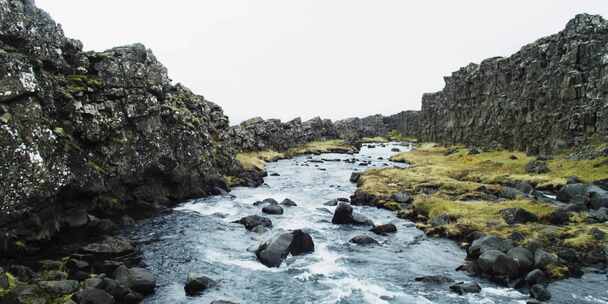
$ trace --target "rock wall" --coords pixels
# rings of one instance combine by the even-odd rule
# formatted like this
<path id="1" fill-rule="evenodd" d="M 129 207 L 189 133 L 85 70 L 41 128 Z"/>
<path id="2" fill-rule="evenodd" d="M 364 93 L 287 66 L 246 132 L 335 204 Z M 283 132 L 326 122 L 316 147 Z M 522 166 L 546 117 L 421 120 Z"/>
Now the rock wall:
<path id="1" fill-rule="evenodd" d="M 264 120 L 258 117 L 243 122 L 239 125 L 235 126 L 230 129 L 230 136 L 232 145 L 243 151 L 257 151 L 270 149 L 278 151 L 284 151 L 290 148 L 313 141 L 320 140 L 335 139 L 339 136 L 335 127 L 331 120 L 318 118 L 319 117 L 303 122 L 299 117 L 288 122 L 282 122 L 277 119 L 272 119 Z"/>
<path id="2" fill-rule="evenodd" d="M 228 120 L 220 107 L 180 85 L 173 85 L 167 75 L 167 71 L 145 47 L 140 44 L 116 48 L 103 52 L 82 52 L 82 43 L 65 37 L 61 28 L 43 11 L 35 7 L 30 0 L 0 0 L 0 160 L 0 256 L 20 254 L 37 246 L 28 246 L 46 241 L 66 225 L 86 225 L 90 214 L 110 218 L 133 211 L 138 215 L 147 214 L 177 200 L 219 192 L 226 187 L 223 176 L 240 173 L 234 157 L 234 150 L 227 140 L 229 132 Z"/>
<path id="3" fill-rule="evenodd" d="M 350 139 L 359 139 L 365 137 L 372 137 L 386 135 L 389 130 L 384 121 L 384 117 L 379 114 L 361 118 L 350 118 L 338 121 L 335 122 L 335 127 L 341 138 Z"/>
<path id="4" fill-rule="evenodd" d="M 518 52 L 507 58 L 490 58 L 479 64 L 471 64 L 445 78 L 445 88 L 440 92 L 423 95 L 422 108 L 419 114 L 402 114 L 405 120 L 399 123 L 402 130 L 423 140 L 446 143 L 458 143 L 487 147 L 498 147 L 522 150 L 531 153 L 552 153 L 561 148 L 572 147 L 599 136 L 604 141 L 608 135 L 608 22 L 600 16 L 581 14 L 571 20 L 563 31 L 525 46 Z"/>

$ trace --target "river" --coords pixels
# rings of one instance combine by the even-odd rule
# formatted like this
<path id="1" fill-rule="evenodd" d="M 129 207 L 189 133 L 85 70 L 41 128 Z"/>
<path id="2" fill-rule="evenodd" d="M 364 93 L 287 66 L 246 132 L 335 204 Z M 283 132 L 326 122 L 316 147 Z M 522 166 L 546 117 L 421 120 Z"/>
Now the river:
<path id="1" fill-rule="evenodd" d="M 302 156 L 267 164 L 267 172 L 279 174 L 265 178 L 265 184 L 257 188 L 236 188 L 228 195 L 197 199 L 182 204 L 172 212 L 147 220 L 124 233 L 139 243 L 144 265 L 156 275 L 159 285 L 154 296 L 147 299 L 145 303 L 209 303 L 214 300 L 226 300 L 239 303 L 427 303 L 526 303 L 528 296 L 512 289 L 504 288 L 454 270 L 463 262 L 466 253 L 452 241 L 427 237 L 411 222 L 399 219 L 390 211 L 369 207 L 354 207 L 356 211 L 370 218 L 377 224 L 394 223 L 399 232 L 386 236 L 379 236 L 369 232 L 369 228 L 332 225 L 331 220 L 334 207 L 322 205 L 327 201 L 342 197 L 349 197 L 357 187 L 348 181 L 351 173 L 373 167 L 404 166 L 386 161 L 393 153 L 393 147 L 405 152 L 409 147 L 392 143 L 374 148 L 363 147 L 357 155 L 327 154 L 312 156 L 313 160 L 333 160 L 320 163 L 311 162 L 311 156 Z M 268 268 L 257 261 L 253 250 L 273 232 L 292 229 L 302 229 L 311 234 L 315 243 L 315 253 L 308 255 L 288 258 L 280 268 Z M 550 303 L 608 303 L 605 273 L 588 274 L 583 280 L 569 280 L 550 285 L 554 300 Z M 272 197 L 280 202 L 286 197 L 298 203 L 298 207 L 286 207 L 284 215 L 264 215 L 272 220 L 274 229 L 264 234 L 249 233 L 242 225 L 231 223 L 245 216 L 263 213 L 253 202 Z M 481 293 L 460 296 L 449 291 L 448 285 L 432 285 L 415 282 L 414 278 L 424 275 L 445 275 L 457 281 L 477 281 L 483 288 Z M 186 297 L 183 287 L 188 272 L 198 272 L 219 281 L 219 285 L 197 297 Z M 349 243 L 352 236 L 367 234 L 380 242 L 380 246 L 364 247 Z M 342 161 L 353 157 L 359 160 L 352 163 Z M 371 162 L 369 166 L 359 166 L 362 160 Z"/>

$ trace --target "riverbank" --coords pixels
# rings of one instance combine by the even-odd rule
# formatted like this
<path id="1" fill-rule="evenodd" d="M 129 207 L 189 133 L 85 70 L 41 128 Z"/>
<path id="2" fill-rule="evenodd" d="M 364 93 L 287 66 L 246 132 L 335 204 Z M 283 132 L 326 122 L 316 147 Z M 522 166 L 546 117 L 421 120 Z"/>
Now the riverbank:
<path id="1" fill-rule="evenodd" d="M 538 268 L 547 281 L 580 275 L 582 267 L 593 265 L 605 266 L 608 252 L 605 235 L 608 231 L 608 192 L 605 187 L 608 176 L 608 157 L 600 156 L 589 159 L 580 159 L 577 154 L 564 152 L 552 157 L 532 157 L 520 152 L 500 151 L 483 151 L 456 146 L 447 147 L 426 143 L 419 144 L 415 150 L 393 156 L 391 160 L 409 164 L 409 168 L 373 169 L 353 178 L 359 187 L 352 198 L 353 203 L 379 206 L 397 211 L 400 217 L 413 220 L 427 235 L 450 238 L 457 241 L 469 251 L 468 261 L 462 269 L 514 286 L 525 287 L 526 276 Z M 598 146 L 596 150 L 602 151 L 606 147 Z"/>

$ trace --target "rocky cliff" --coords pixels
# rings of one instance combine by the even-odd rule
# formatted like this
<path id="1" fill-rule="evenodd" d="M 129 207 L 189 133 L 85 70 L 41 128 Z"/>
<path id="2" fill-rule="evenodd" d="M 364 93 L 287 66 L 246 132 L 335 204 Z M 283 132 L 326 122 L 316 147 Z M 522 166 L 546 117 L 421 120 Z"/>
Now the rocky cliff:
<path id="1" fill-rule="evenodd" d="M 490 58 L 478 64 L 471 64 L 445 78 L 445 88 L 440 92 L 423 95 L 420 113 L 401 113 L 403 120 L 397 124 L 404 134 L 416 136 L 422 140 L 446 143 L 458 143 L 488 147 L 500 147 L 542 154 L 555 152 L 561 148 L 572 147 L 598 137 L 605 140 L 608 135 L 608 69 L 608 22 L 600 16 L 581 14 L 571 20 L 563 31 L 525 46 L 518 52 L 507 58 Z"/>
<path id="2" fill-rule="evenodd" d="M 331 120 L 318 118 L 319 117 L 303 122 L 299 117 L 288 122 L 282 122 L 277 119 L 270 119 L 266 120 L 256 117 L 243 122 L 236 126 L 231 127 L 230 132 L 230 143 L 241 151 L 255 151 L 268 150 L 283 151 L 312 141 L 332 139 L 338 138 L 338 134 L 334 125 Z"/>
<path id="3" fill-rule="evenodd" d="M 5 256 L 34 251 L 61 229 L 86 226 L 93 215 L 104 218 L 113 218 L 132 211 L 138 215 L 146 214 L 178 200 L 220 192 L 225 188 L 224 175 L 238 174 L 239 169 L 234 159 L 234 150 L 227 140 L 229 131 L 228 120 L 220 107 L 180 85 L 173 85 L 167 75 L 167 71 L 143 45 L 119 47 L 103 52 L 83 52 L 81 42 L 65 37 L 61 28 L 43 11 L 35 7 L 31 0 L 0 0 L 0 160 L 0 255 Z"/>

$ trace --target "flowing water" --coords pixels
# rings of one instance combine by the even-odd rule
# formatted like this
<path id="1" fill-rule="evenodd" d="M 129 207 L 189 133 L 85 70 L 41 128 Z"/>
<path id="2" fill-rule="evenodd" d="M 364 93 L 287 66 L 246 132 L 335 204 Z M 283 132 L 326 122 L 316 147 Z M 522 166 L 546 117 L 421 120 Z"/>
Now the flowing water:
<path id="1" fill-rule="evenodd" d="M 209 303 L 214 300 L 227 300 L 239 303 L 486 303 L 526 303 L 527 295 L 455 271 L 465 257 L 465 252 L 451 241 L 426 237 L 412 222 L 397 219 L 392 212 L 371 207 L 354 207 L 356 211 L 372 219 L 376 224 L 395 223 L 399 232 L 388 236 L 376 236 L 363 227 L 341 226 L 330 224 L 334 208 L 322 204 L 336 198 L 350 196 L 357 188 L 348 181 L 351 173 L 373 167 L 400 166 L 385 160 L 395 153 L 390 150 L 396 147 L 404 151 L 410 148 L 394 144 L 389 144 L 384 147 L 369 148 L 364 146 L 357 155 L 327 154 L 311 157 L 315 160 L 332 159 L 321 163 L 310 162 L 309 155 L 268 164 L 266 171 L 280 175 L 266 177 L 264 185 L 258 188 L 236 188 L 228 195 L 198 199 L 183 204 L 173 212 L 148 220 L 125 233 L 137 241 L 143 253 L 143 261 L 159 280 L 159 287 L 154 296 L 147 299 L 146 303 Z M 268 268 L 257 261 L 253 250 L 274 232 L 301 228 L 311 234 L 315 243 L 315 253 L 308 255 L 288 258 L 280 268 Z M 605 274 L 588 274 L 583 280 L 570 280 L 557 283 L 551 286 L 555 303 L 608 303 Z M 262 235 L 247 231 L 242 225 L 231 223 L 245 216 L 256 214 L 262 215 L 260 207 L 253 206 L 254 202 L 266 198 L 291 199 L 297 203 L 298 207 L 285 207 L 284 215 L 264 215 L 272 219 L 274 229 Z M 445 275 L 457 281 L 478 281 L 483 288 L 482 293 L 460 296 L 449 292 L 448 285 L 432 285 L 415 282 L 413 278 L 424 275 Z M 197 297 L 186 297 L 183 288 L 187 272 L 198 272 L 219 281 L 219 285 Z M 381 246 L 361 247 L 348 242 L 352 237 L 366 233 L 381 242 Z M 361 160 L 372 162 L 370 166 L 359 166 Z M 360 160 L 354 163 L 343 162 L 354 157 Z"/>

